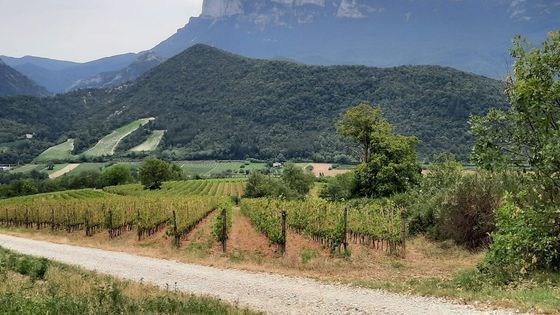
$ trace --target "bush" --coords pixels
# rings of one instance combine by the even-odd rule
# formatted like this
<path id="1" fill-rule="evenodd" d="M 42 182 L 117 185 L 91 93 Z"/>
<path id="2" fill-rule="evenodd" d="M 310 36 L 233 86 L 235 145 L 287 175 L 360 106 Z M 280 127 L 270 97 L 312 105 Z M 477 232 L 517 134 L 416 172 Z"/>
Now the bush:
<path id="1" fill-rule="evenodd" d="M 114 186 L 124 184 L 131 182 L 133 178 L 131 172 L 130 167 L 126 165 L 116 165 L 105 169 L 101 174 L 99 178 L 99 187 Z"/>
<path id="2" fill-rule="evenodd" d="M 476 174 L 463 176 L 457 185 L 448 192 L 437 219 L 436 238 L 443 239 L 452 239 L 458 244 L 473 249 L 488 245 L 490 242 L 490 233 L 495 230 L 495 226 L 494 211 L 499 207 L 504 191 L 500 181 L 501 176 L 487 173 Z"/>
<path id="3" fill-rule="evenodd" d="M 328 178 L 325 186 L 321 189 L 320 193 L 320 197 L 332 201 L 336 201 L 347 200 L 351 198 L 356 185 L 355 180 L 355 176 L 353 172 L 349 172 L 347 173 L 338 175 L 334 177 Z"/>
<path id="4" fill-rule="evenodd" d="M 560 267 L 560 214 L 556 207 L 543 208 L 530 206 L 518 207 L 509 196 L 508 201 L 496 210 L 496 224 L 497 230 L 491 235 L 493 242 L 484 263 L 481 267 L 482 270 L 503 282 L 510 282 L 517 275 L 524 275 L 529 272 L 537 270 L 547 270 L 558 271 Z"/>

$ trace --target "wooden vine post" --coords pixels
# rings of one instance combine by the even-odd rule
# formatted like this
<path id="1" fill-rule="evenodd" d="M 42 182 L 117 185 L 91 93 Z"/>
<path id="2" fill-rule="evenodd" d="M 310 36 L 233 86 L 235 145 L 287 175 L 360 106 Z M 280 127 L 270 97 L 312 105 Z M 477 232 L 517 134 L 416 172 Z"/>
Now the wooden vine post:
<path id="1" fill-rule="evenodd" d="M 91 236 L 90 225 L 89 210 L 86 210 L 85 217 L 85 224 L 86 236 Z"/>
<path id="2" fill-rule="evenodd" d="M 51 231 L 54 231 L 55 229 L 55 215 L 54 208 L 51 208 Z"/>
<path id="3" fill-rule="evenodd" d="M 113 213 L 111 209 L 110 209 L 108 213 L 109 216 L 108 221 L 108 229 L 110 238 L 112 238 L 114 237 L 113 224 Z"/>
<path id="4" fill-rule="evenodd" d="M 180 236 L 178 232 L 177 223 L 176 212 L 174 209 L 172 213 L 173 217 L 173 230 L 174 240 L 174 244 L 176 247 L 180 247 Z"/>
<path id="5" fill-rule="evenodd" d="M 348 207 L 345 207 L 344 210 L 344 215 L 343 234 L 344 232 L 343 239 L 343 245 L 345 253 L 348 251 L 348 241 L 347 237 L 348 233 Z"/>
<path id="6" fill-rule="evenodd" d="M 225 207 L 223 210 L 222 208 L 222 229 L 221 233 L 222 249 L 224 253 L 227 251 L 227 241 L 228 237 L 227 228 L 227 211 Z"/>
<path id="7" fill-rule="evenodd" d="M 140 215 L 140 211 L 141 210 L 137 209 L 137 235 L 138 241 L 140 241 L 142 236 L 142 229 L 140 227 L 140 221 L 141 217 Z"/>
<path id="8" fill-rule="evenodd" d="M 283 210 L 282 213 L 282 236 L 281 234 L 282 240 L 280 248 L 281 254 L 284 255 L 286 251 L 287 235 L 286 227 L 287 221 L 287 214 L 285 210 Z"/>
<path id="9" fill-rule="evenodd" d="M 401 251 L 402 249 L 401 256 L 404 258 L 406 254 L 406 215 L 404 210 L 402 211 L 401 212 Z"/>

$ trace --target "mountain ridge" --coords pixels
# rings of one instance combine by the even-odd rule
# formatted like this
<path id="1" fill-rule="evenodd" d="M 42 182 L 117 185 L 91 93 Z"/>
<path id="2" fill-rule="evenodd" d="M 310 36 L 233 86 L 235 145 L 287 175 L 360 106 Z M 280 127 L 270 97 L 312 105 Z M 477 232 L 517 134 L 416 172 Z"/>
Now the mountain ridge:
<path id="1" fill-rule="evenodd" d="M 27 95 L 32 96 L 46 96 L 50 93 L 44 88 L 40 86 L 24 75 L 9 66 L 0 58 L 0 97 L 5 96 Z"/>
<path id="2" fill-rule="evenodd" d="M 301 63 L 322 65 L 353 64 L 382 67 L 402 65 L 441 65 L 494 78 L 504 78 L 510 71 L 511 59 L 507 52 L 515 35 L 520 34 L 534 41 L 542 39 L 547 32 L 558 28 L 560 17 L 560 6 L 546 0 L 523 1 L 515 0 L 477 0 L 463 1 L 447 0 L 419 1 L 397 0 L 224 0 L 204 0 L 201 16 L 190 18 L 186 25 L 154 47 L 143 52 L 151 52 L 165 59 L 175 56 L 194 44 L 203 43 L 250 57 L 268 59 L 277 58 L 294 60 Z M 104 59 L 105 65 L 97 67 L 78 66 L 72 71 L 49 71 L 37 64 L 17 65 L 16 69 L 54 92 L 64 92 L 81 82 L 102 80 L 97 86 L 107 86 L 114 82 L 118 85 L 123 83 L 119 78 L 126 77 L 130 80 L 157 64 L 145 64 L 135 72 L 127 71 L 127 67 L 140 62 L 141 54 L 128 54 L 125 58 L 117 56 Z M 113 59 L 120 62 L 109 63 Z M 135 75 L 126 76 L 127 72 Z"/>

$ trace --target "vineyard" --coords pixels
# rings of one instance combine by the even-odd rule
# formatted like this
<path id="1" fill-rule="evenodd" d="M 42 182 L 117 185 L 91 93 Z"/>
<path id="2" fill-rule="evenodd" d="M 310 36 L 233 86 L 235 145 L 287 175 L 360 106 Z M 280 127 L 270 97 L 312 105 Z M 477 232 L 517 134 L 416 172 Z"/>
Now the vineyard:
<path id="1" fill-rule="evenodd" d="M 168 232 L 173 238 L 175 244 L 179 245 L 182 238 L 207 216 L 219 206 L 226 207 L 231 207 L 226 198 L 222 198 L 203 196 L 177 197 L 171 198 L 146 195 L 142 197 L 113 195 L 102 192 L 90 190 L 51 194 L 42 198 L 38 196 L 10 199 L 3 202 L 0 206 L 0 223 L 5 226 L 10 226 L 41 229 L 49 228 L 53 231 L 64 231 L 68 232 L 85 231 L 85 236 L 91 236 L 103 229 L 107 230 L 110 238 L 116 237 L 127 231 L 137 229 L 138 240 L 146 238 L 168 227 Z"/>
<path id="2" fill-rule="evenodd" d="M 294 232 L 307 235 L 332 250 L 338 249 L 349 241 L 359 244 L 363 244 L 378 249 L 390 251 L 394 253 L 399 252 L 402 245 L 402 235 L 403 222 L 401 218 L 402 210 L 391 203 L 365 203 L 361 204 L 335 203 L 317 199 L 312 199 L 304 201 L 285 201 L 265 198 L 261 199 L 244 199 L 241 204 L 241 211 L 249 217 L 259 231 L 268 237 L 272 244 L 285 245 L 285 234 L 282 230 L 282 214 L 285 210 L 287 226 Z"/>
<path id="3" fill-rule="evenodd" d="M 165 182 L 161 190 L 151 192 L 144 190 L 140 184 L 121 185 L 121 186 L 106 187 L 104 191 L 115 194 L 126 196 L 143 196 L 147 195 L 170 196 L 184 196 L 188 195 L 211 196 L 242 196 L 244 192 L 245 181 L 238 179 L 212 179 L 208 180 L 196 180 L 169 182 Z"/>

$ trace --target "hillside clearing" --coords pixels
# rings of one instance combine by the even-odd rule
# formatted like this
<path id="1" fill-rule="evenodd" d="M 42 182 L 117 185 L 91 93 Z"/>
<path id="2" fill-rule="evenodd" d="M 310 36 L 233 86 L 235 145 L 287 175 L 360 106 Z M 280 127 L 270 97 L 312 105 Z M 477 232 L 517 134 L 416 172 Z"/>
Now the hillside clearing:
<path id="1" fill-rule="evenodd" d="M 75 157 L 71 153 L 74 149 L 74 139 L 68 139 L 67 141 L 49 148 L 39 155 L 34 161 L 39 161 L 44 162 L 42 161 L 63 160 Z"/>
<path id="2" fill-rule="evenodd" d="M 148 138 L 148 139 L 141 144 L 133 148 L 129 151 L 134 152 L 142 152 L 155 151 L 157 148 L 163 137 L 165 133 L 165 130 L 154 130 Z"/>
<path id="3" fill-rule="evenodd" d="M 50 179 L 54 179 L 64 175 L 71 172 L 72 171 L 77 168 L 80 164 L 74 163 L 76 164 L 69 164 L 64 167 L 63 168 L 52 173 L 49 176 Z"/>
<path id="4" fill-rule="evenodd" d="M 183 292 L 213 296 L 224 300 L 267 312 L 276 314 L 299 313 L 334 313 L 357 314 L 369 313 L 398 314 L 408 313 L 421 314 L 482 314 L 487 312 L 479 311 L 470 306 L 456 304 L 442 299 L 402 295 L 376 290 L 359 288 L 342 285 L 328 284 L 305 278 L 293 278 L 284 276 L 186 264 L 117 252 L 31 240 L 16 237 L 0 235 L 0 246 L 22 253 L 43 257 L 130 280 L 152 283 L 161 287 L 168 287 L 172 285 L 178 290 Z M 493 311 L 494 315 L 509 312 Z"/>
<path id="5" fill-rule="evenodd" d="M 155 119 L 156 118 L 147 118 L 139 119 L 133 122 L 119 128 L 115 130 L 108 135 L 103 138 L 92 148 L 83 153 L 84 156 L 93 157 L 108 156 L 113 155 L 120 141 L 129 135 L 140 127 Z"/>

